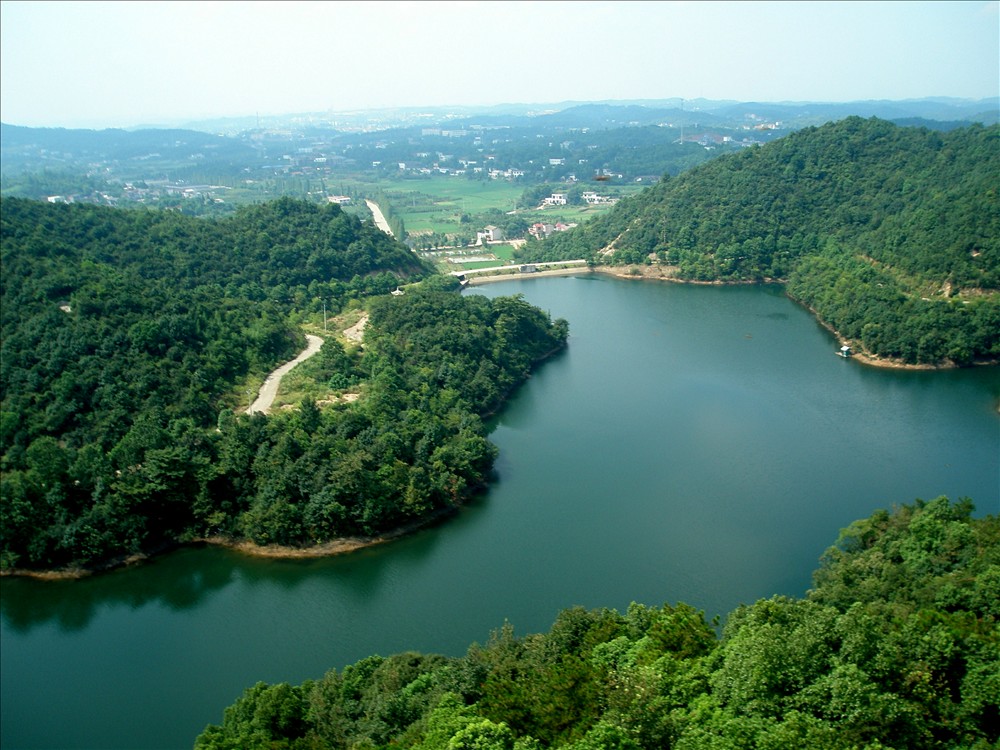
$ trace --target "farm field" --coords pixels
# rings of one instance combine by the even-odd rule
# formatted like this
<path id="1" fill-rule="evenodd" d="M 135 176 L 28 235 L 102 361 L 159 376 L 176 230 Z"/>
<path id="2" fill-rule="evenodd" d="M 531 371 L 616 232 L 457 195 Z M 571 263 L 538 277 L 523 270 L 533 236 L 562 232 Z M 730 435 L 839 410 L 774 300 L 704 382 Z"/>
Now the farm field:
<path id="1" fill-rule="evenodd" d="M 474 181 L 456 177 L 443 176 L 420 180 L 401 180 L 383 184 L 383 190 L 392 202 L 394 211 L 402 218 L 408 232 L 413 233 L 432 232 L 450 234 L 476 230 L 461 224 L 462 215 L 470 216 L 493 209 L 498 209 L 505 212 L 514 210 L 517 201 L 524 189 L 524 185 L 502 181 Z"/>
<path id="2" fill-rule="evenodd" d="M 408 233 L 472 234 L 481 227 L 462 224 L 462 215 L 470 217 L 493 209 L 505 212 L 513 211 L 527 184 L 502 181 L 478 181 L 449 176 L 433 176 L 427 179 L 382 181 L 378 185 L 392 203 L 393 211 L 402 218 Z M 610 206 L 560 206 L 537 210 L 522 210 L 517 212 L 531 223 L 582 222 L 607 210 Z M 623 185 L 616 189 L 627 195 L 640 191 L 643 186 Z"/>
<path id="3" fill-rule="evenodd" d="M 461 270 L 470 270 L 508 264 L 512 262 L 514 249 L 511 244 L 503 243 L 496 243 L 485 246 L 454 248 L 420 253 L 421 257 L 435 264 L 439 271 L 446 273 Z"/>
<path id="4" fill-rule="evenodd" d="M 472 261 L 464 263 L 460 263 L 454 264 L 454 270 L 472 270 L 484 268 L 492 268 L 504 264 L 504 262 L 499 260 L 489 260 Z"/>

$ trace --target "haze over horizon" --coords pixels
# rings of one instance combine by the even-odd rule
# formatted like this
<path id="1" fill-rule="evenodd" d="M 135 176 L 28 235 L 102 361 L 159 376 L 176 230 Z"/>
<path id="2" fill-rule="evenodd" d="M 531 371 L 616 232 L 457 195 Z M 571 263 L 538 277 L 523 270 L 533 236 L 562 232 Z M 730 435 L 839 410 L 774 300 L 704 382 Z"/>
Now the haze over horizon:
<path id="1" fill-rule="evenodd" d="M 58 2 L 0 1 L 0 118 L 5 123 L 36 127 L 127 127 L 174 124 L 212 118 L 391 108 L 674 98 L 776 102 L 785 101 L 841 102 L 949 97 L 977 100 L 1000 95 L 1000 1 L 944 2 Z"/>

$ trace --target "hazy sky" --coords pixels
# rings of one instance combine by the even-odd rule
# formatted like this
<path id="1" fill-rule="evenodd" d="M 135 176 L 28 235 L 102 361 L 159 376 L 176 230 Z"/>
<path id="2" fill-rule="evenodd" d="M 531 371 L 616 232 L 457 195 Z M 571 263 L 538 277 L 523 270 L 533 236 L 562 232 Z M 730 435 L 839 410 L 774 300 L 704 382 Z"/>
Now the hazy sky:
<path id="1" fill-rule="evenodd" d="M 175 122 L 218 116 L 333 111 L 376 107 L 550 102 L 614 99 L 696 98 L 771 101 L 844 101 L 942 96 L 980 98 L 1000 95 L 1000 4 L 996 0 L 964 2 L 499 2 L 347 2 L 206 2 L 68 2 L 4 0 L 0 5 L 0 120 L 28 126 L 105 127 Z"/>

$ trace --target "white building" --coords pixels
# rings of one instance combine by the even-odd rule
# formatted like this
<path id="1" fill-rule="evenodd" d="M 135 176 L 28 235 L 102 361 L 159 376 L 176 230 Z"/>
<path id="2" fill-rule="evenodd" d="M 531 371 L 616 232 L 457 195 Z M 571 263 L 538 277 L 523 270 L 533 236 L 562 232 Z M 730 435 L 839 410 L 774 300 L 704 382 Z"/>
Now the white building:
<path id="1" fill-rule="evenodd" d="M 488 225 L 481 231 L 477 232 L 477 239 L 476 244 L 480 245 L 484 242 L 492 242 L 501 241 L 503 238 L 503 233 L 501 229 L 492 225 Z"/>

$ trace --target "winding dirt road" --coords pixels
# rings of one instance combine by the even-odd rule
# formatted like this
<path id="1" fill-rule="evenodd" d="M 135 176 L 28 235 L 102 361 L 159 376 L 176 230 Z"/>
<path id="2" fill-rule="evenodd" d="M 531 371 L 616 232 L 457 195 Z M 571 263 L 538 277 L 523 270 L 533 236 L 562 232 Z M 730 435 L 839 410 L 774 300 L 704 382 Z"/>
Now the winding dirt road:
<path id="1" fill-rule="evenodd" d="M 308 341 L 307 348 L 294 359 L 281 366 L 268 375 L 261 387 L 257 398 L 246 411 L 247 414 L 262 413 L 268 413 L 276 396 L 282 377 L 303 361 L 318 353 L 323 343 L 323 339 L 315 335 L 305 334 Z"/>

